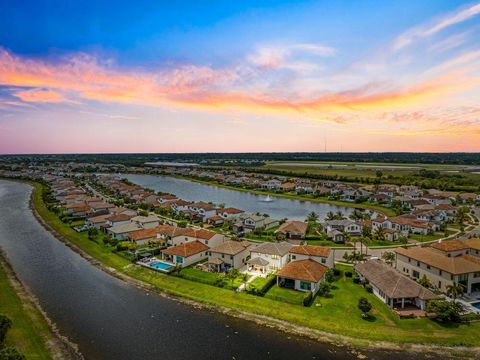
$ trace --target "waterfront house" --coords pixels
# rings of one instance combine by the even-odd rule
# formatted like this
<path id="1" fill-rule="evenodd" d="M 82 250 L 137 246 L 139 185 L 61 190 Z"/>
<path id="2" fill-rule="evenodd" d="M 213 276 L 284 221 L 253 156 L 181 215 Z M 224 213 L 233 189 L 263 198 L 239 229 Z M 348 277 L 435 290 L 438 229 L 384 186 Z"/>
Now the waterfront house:
<path id="1" fill-rule="evenodd" d="M 288 263 L 289 259 L 289 251 L 293 245 L 287 242 L 272 243 L 268 242 L 269 243 L 263 243 L 250 251 L 250 257 L 252 260 L 257 258 L 265 261 L 269 264 L 264 265 L 264 271 L 275 271 L 280 269 Z"/>
<path id="2" fill-rule="evenodd" d="M 193 264 L 203 260 L 207 258 L 208 254 L 209 247 L 197 240 L 193 241 L 185 242 L 178 245 L 174 246 L 161 250 L 161 252 L 165 260 L 172 263 L 177 266 L 186 267 Z"/>
<path id="3" fill-rule="evenodd" d="M 305 259 L 303 260 L 293 261 L 287 264 L 277 272 L 277 286 L 289 288 L 301 291 L 311 291 L 315 295 L 319 288 L 319 285 L 328 269 L 327 267 L 311 259 Z"/>
<path id="4" fill-rule="evenodd" d="M 396 257 L 396 269 L 412 278 L 417 280 L 421 278 L 425 275 L 434 287 L 438 288 L 441 291 L 446 292 L 448 286 L 457 283 L 463 285 L 466 294 L 469 295 L 480 292 L 480 258 L 470 255 L 448 256 L 448 252 L 443 253 L 437 249 L 429 247 L 425 248 L 416 247 L 407 249 L 399 248 L 395 249 Z"/>
<path id="5" fill-rule="evenodd" d="M 137 215 L 134 216 L 122 213 L 120 214 L 114 215 L 110 215 L 110 216 L 106 218 L 106 227 L 111 227 L 120 225 L 130 223 L 132 218 L 133 218 Z"/>
<path id="6" fill-rule="evenodd" d="M 361 225 L 352 220 L 347 219 L 343 219 L 341 220 L 329 220 L 325 221 L 324 226 L 327 232 L 327 233 L 333 231 L 331 230 L 336 230 L 340 232 L 352 234 L 350 235 L 361 235 L 362 229 Z"/>
<path id="7" fill-rule="evenodd" d="M 99 229 L 104 225 L 106 224 L 108 218 L 112 216 L 111 214 L 102 214 L 104 215 L 93 216 L 95 217 L 90 217 L 86 219 L 85 224 L 89 227 L 94 227 L 98 229 Z"/>
<path id="8" fill-rule="evenodd" d="M 151 228 L 155 227 L 159 225 L 159 219 L 157 216 L 153 215 L 150 215 L 146 216 L 137 216 L 132 218 L 130 222 L 136 223 L 143 228 Z"/>
<path id="9" fill-rule="evenodd" d="M 250 250 L 256 246 L 248 241 L 236 241 L 228 240 L 212 248 L 208 252 L 208 265 L 210 269 L 217 272 L 222 272 L 234 268 L 239 269 L 244 266 L 245 266 L 250 256 Z"/>
<path id="10" fill-rule="evenodd" d="M 217 212 L 217 214 L 225 219 L 228 219 L 237 217 L 244 213 L 244 211 L 236 208 L 230 207 L 228 208 L 218 209 Z"/>
<path id="11" fill-rule="evenodd" d="M 131 222 L 128 223 L 107 228 L 107 234 L 118 240 L 126 240 L 127 238 L 128 233 L 138 230 L 141 230 L 142 228 L 139 224 Z"/>
<path id="12" fill-rule="evenodd" d="M 390 266 L 379 260 L 370 260 L 364 263 L 360 263 L 355 266 L 355 270 L 361 279 L 367 280 L 373 289 L 373 293 L 391 308 L 398 308 L 402 309 L 413 306 L 422 310 L 426 309 L 427 301 L 440 298 L 429 290 L 408 277 L 402 274 Z"/>
<path id="13" fill-rule="evenodd" d="M 275 234 L 280 234 L 284 235 L 286 239 L 304 239 L 307 232 L 307 223 L 300 221 L 288 221 L 280 225 L 280 226 L 275 232 Z"/>
<path id="14" fill-rule="evenodd" d="M 295 261 L 309 259 L 316 261 L 321 264 L 326 266 L 329 268 L 334 268 L 334 251 L 329 247 L 318 246 L 312 245 L 300 245 L 298 246 L 294 246 L 289 250 L 290 256 L 289 261 Z"/>
<path id="15" fill-rule="evenodd" d="M 225 241 L 225 236 L 221 234 L 209 230 L 203 229 L 189 229 L 189 231 L 183 233 L 183 234 L 172 237 L 168 242 L 168 245 L 172 245 L 175 246 L 183 243 L 195 241 L 199 241 L 206 245 L 210 247 L 214 247 L 219 245 Z"/>
<path id="16" fill-rule="evenodd" d="M 164 224 L 156 227 L 138 230 L 131 232 L 127 233 L 127 239 L 132 242 L 136 243 L 138 245 L 142 245 L 147 243 L 150 241 L 155 241 L 164 244 L 166 241 L 158 236 L 164 228 Z"/>
<path id="17" fill-rule="evenodd" d="M 207 203 L 203 202 L 197 202 L 188 205 L 188 209 L 199 214 L 203 220 L 205 220 L 211 216 L 215 216 L 217 211 L 216 207 L 212 204 Z"/>

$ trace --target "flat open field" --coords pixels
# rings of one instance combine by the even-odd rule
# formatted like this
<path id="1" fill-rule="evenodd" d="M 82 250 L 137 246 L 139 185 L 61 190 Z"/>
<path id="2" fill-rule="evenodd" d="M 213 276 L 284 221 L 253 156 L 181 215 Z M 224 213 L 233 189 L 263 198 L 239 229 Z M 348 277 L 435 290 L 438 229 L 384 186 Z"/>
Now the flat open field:
<path id="1" fill-rule="evenodd" d="M 313 175 L 324 175 L 352 177 L 374 178 L 377 177 L 377 171 L 381 171 L 384 177 L 392 176 L 393 177 L 403 177 L 410 176 L 421 170 L 438 171 L 443 174 L 448 175 L 460 174 L 465 177 L 477 179 L 480 184 L 480 167 L 476 166 L 435 164 L 416 164 L 386 163 L 324 162 L 292 161 L 272 161 L 266 163 L 263 168 L 266 169 L 281 171 L 291 171 L 295 173 L 305 173 Z"/>

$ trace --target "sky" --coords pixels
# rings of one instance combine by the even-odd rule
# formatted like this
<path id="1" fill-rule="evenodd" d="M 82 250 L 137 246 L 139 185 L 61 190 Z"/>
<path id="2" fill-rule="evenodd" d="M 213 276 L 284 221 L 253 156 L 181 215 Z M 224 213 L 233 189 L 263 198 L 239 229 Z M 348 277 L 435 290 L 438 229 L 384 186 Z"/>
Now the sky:
<path id="1" fill-rule="evenodd" d="M 290 151 L 333 152 L 398 151 L 417 152 L 480 152 L 480 2 L 433 0 L 411 1 L 282 1 L 182 1 L 138 1 L 126 3 L 115 1 L 5 1 L 0 2 L 0 154 L 31 153 L 228 152 Z"/>

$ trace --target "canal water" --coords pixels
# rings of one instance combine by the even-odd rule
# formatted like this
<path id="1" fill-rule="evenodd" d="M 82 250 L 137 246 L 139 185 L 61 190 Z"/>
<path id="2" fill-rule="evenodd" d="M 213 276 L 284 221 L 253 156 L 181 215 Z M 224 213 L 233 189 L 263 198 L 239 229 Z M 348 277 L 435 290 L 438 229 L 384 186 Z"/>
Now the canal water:
<path id="1" fill-rule="evenodd" d="M 210 311 L 200 310 L 137 288 L 107 274 L 95 267 L 50 234 L 34 218 L 28 206 L 31 187 L 25 184 L 0 180 L 0 246 L 6 253 L 14 269 L 24 284 L 36 295 L 44 309 L 62 333 L 78 344 L 86 359 L 251 359 L 357 359 L 349 349 L 335 347 L 260 326 L 248 321 L 233 318 Z M 413 358 L 400 353 L 366 352 L 368 359 L 387 359 L 392 360 Z M 414 359 L 424 359 L 419 356 Z"/>
<path id="2" fill-rule="evenodd" d="M 185 200 L 212 202 L 218 204 L 224 204 L 228 207 L 234 207 L 253 213 L 269 214 L 272 218 L 279 219 L 287 218 L 293 220 L 304 220 L 310 212 L 316 212 L 319 216 L 320 220 L 323 220 L 329 212 L 342 212 L 345 216 L 353 212 L 353 208 L 331 205 L 331 204 L 307 201 L 294 200 L 285 198 L 274 197 L 272 202 L 264 202 L 265 195 L 258 195 L 246 192 L 238 191 L 227 189 L 213 185 L 208 185 L 188 180 L 165 176 L 129 174 L 122 174 L 121 177 L 126 178 L 130 181 L 137 184 L 154 190 L 173 194 Z"/>

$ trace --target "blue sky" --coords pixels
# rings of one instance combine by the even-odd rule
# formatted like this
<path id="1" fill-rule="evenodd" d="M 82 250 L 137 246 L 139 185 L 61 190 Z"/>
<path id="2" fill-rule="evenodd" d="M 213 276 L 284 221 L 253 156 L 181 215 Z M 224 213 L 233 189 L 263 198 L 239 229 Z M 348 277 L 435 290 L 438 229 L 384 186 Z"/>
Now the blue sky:
<path id="1" fill-rule="evenodd" d="M 477 106 L 480 101 L 478 85 L 479 4 L 467 1 L 419 1 L 137 1 L 128 3 L 115 1 L 2 1 L 0 9 L 0 129 L 11 134 L 0 152 L 23 151 L 83 151 L 80 145 L 57 143 L 45 133 L 33 145 L 24 130 L 33 122 L 40 121 L 45 128 L 74 128 L 76 123 L 91 121 L 104 124 L 99 131 L 112 127 L 109 119 L 131 119 L 127 122 L 118 121 L 119 132 L 108 145 L 98 146 L 95 151 L 116 151 L 132 128 L 145 126 L 181 133 L 186 128 L 208 140 L 205 146 L 186 146 L 186 151 L 289 151 L 302 150 L 317 151 L 324 148 L 314 140 L 330 134 L 332 143 L 341 142 L 346 150 L 422 150 L 426 151 L 479 150 L 474 140 L 479 135 Z M 126 151 L 168 151 L 179 146 L 172 140 L 164 144 L 131 145 Z M 272 129 L 281 142 L 264 143 L 265 133 L 252 139 L 252 128 Z M 220 145 L 225 134 L 236 134 L 230 149 L 223 149 Z M 204 130 L 205 119 L 215 119 L 216 132 Z M 455 125 L 455 135 L 440 132 L 446 123 Z M 294 131 L 306 141 L 293 141 L 289 135 Z M 356 136 L 358 127 L 366 130 L 361 139 Z M 174 127 L 169 120 L 174 112 L 176 119 Z"/>

